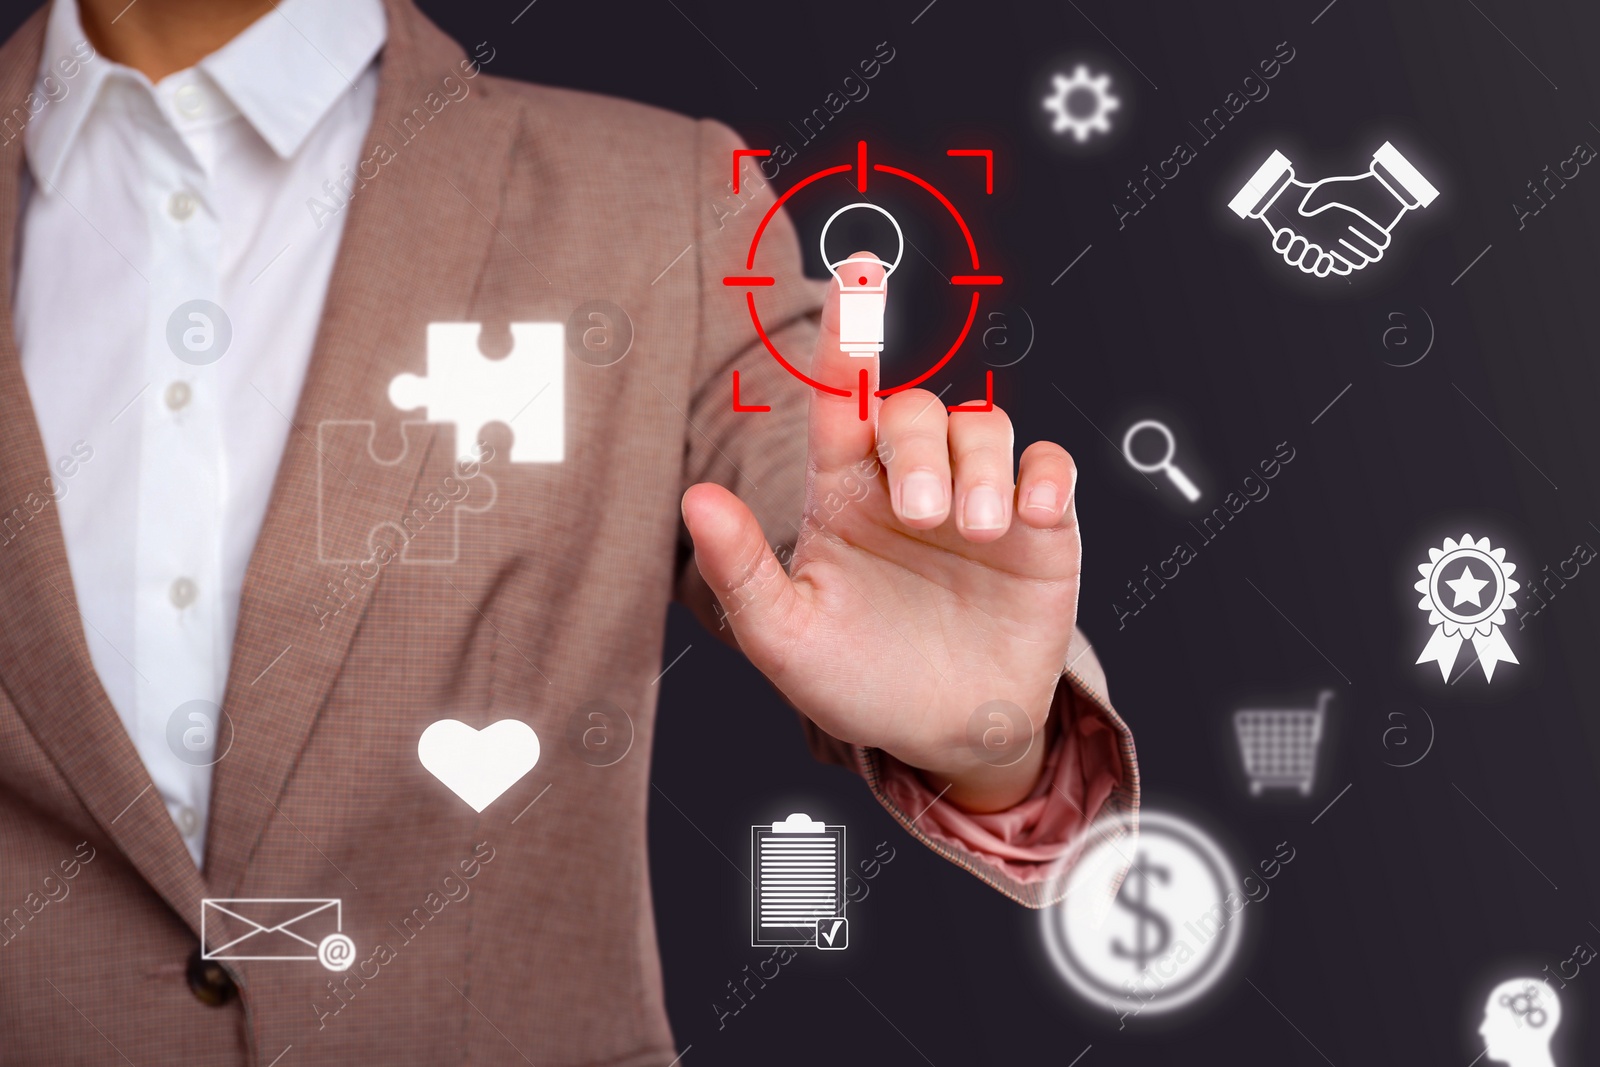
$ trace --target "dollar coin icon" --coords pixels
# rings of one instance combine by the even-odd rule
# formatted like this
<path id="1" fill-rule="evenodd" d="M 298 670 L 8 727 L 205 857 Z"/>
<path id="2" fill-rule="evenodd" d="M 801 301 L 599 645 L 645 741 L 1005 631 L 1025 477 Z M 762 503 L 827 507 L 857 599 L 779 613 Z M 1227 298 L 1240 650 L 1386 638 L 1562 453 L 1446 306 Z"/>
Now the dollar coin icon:
<path id="1" fill-rule="evenodd" d="M 1090 1002 L 1126 1017 L 1170 1011 L 1198 1000 L 1225 974 L 1238 949 L 1247 901 L 1225 852 L 1195 825 L 1168 813 L 1144 811 L 1136 819 L 1123 814 L 1095 823 L 1064 877 L 1065 900 L 1042 913 L 1046 946 L 1055 965 L 1071 988 Z"/>

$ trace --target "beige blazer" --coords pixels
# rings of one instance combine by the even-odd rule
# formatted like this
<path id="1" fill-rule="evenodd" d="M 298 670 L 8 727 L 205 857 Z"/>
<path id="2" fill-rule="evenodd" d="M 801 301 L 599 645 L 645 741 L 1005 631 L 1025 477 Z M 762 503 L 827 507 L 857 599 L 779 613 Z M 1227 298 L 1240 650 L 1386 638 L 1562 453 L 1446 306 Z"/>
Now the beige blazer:
<path id="1" fill-rule="evenodd" d="M 18 361 L 9 305 L 24 154 L 18 137 L 0 151 L 0 511 L 27 511 L 20 533 L 0 545 L 0 1064 L 273 1064 L 356 1064 L 653 1065 L 676 1058 L 664 1008 L 645 852 L 649 757 L 666 605 L 676 595 L 709 617 L 710 601 L 685 548 L 677 500 L 691 482 L 719 480 L 750 502 L 776 543 L 793 537 L 803 494 L 805 396 L 755 341 L 738 292 L 723 287 L 769 198 L 728 218 L 730 131 L 639 105 L 477 75 L 466 98 L 430 117 L 425 103 L 466 56 L 405 0 L 391 0 L 371 144 L 392 154 L 355 193 L 292 432 L 244 585 L 224 704 L 232 745 L 216 767 L 204 872 L 197 871 L 91 665 L 55 511 L 39 494 L 50 472 Z M 624 308 L 635 327 L 631 351 L 614 366 L 565 361 L 565 462 L 511 465 L 504 431 L 464 500 L 437 511 L 428 498 L 450 493 L 455 441 L 448 425 L 403 425 L 386 392 L 395 374 L 424 372 L 426 323 L 481 321 L 502 349 L 509 321 L 564 321 L 590 299 Z M 232 961 L 215 984 L 238 992 L 219 1007 L 201 1002 L 188 981 L 206 898 L 337 898 L 359 962 L 342 976 L 307 962 Z M 416 756 L 421 731 L 445 716 L 480 726 L 511 716 L 531 724 L 544 744 L 538 767 L 479 816 L 425 771 Z M 627 759 L 597 768 L 568 742 L 581 704 L 605 699 L 630 713 L 637 736 Z M 764 319 L 785 351 L 809 352 L 819 289 L 798 281 L 763 292 Z M 0 100 L 6 112 L 24 100 L 38 67 L 45 16 L 38 12 L 0 50 Z M 406 531 L 406 559 L 344 567 L 383 525 Z M 781 216 L 765 238 L 801 277 L 794 232 Z M 876 757 L 818 738 L 819 748 L 877 780 Z M 766 416 L 733 413 L 728 384 L 737 368 L 745 397 L 773 405 Z M 1093 699 L 1101 681 L 1091 653 L 1075 666 L 1076 691 Z M 1137 786 L 1129 742 L 1119 805 L 1131 805 Z M 208 941 L 249 932 L 208 916 Z M 973 870 L 984 863 L 944 844 L 940 850 Z M 371 420 L 372 437 L 338 424 Z"/>

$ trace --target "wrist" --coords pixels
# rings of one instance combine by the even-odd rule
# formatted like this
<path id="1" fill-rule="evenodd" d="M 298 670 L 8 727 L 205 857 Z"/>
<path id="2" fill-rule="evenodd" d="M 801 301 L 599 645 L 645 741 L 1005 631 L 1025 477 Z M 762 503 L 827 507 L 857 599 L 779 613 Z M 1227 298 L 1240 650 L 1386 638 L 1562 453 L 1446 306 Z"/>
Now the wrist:
<path id="1" fill-rule="evenodd" d="M 1057 734 L 1057 716 L 1052 713 L 1035 733 L 1022 755 L 1014 761 L 1001 765 L 970 758 L 950 766 L 914 768 L 925 783 L 944 800 L 961 810 L 973 814 L 986 814 L 1007 810 L 1029 797 L 1039 782 Z"/>

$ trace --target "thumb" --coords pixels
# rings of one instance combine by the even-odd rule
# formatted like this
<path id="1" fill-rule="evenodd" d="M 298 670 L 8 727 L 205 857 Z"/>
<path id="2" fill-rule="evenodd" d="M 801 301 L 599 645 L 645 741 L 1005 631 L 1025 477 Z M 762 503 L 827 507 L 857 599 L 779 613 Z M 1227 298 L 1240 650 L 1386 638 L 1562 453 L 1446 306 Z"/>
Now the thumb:
<path id="1" fill-rule="evenodd" d="M 714 482 L 691 486 L 682 499 L 681 510 L 694 545 L 696 562 L 701 574 L 721 605 L 741 647 L 754 661 L 761 647 L 772 647 L 775 637 L 789 630 L 785 622 L 800 605 L 799 592 L 768 544 L 756 517 L 736 495 Z"/>

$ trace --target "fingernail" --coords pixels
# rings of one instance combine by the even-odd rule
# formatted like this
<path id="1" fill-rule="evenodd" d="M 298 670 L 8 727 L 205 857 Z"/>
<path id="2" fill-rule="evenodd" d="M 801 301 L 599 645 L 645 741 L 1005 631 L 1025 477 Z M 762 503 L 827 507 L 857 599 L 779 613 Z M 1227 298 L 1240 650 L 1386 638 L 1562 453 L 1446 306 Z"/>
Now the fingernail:
<path id="1" fill-rule="evenodd" d="M 963 514 L 963 525 L 967 530 L 978 531 L 1001 529 L 1005 525 L 1004 508 L 999 494 L 992 486 L 980 485 L 975 487 L 967 494 Z"/>
<path id="2" fill-rule="evenodd" d="M 1023 506 L 1026 510 L 1039 510 L 1047 512 L 1054 512 L 1058 498 L 1058 492 L 1055 484 L 1044 482 L 1033 487 L 1026 495 Z"/>
<path id="3" fill-rule="evenodd" d="M 901 514 L 907 520 L 920 520 L 936 516 L 943 512 L 946 506 L 946 483 L 933 472 L 924 470 L 909 472 L 901 483 Z"/>

